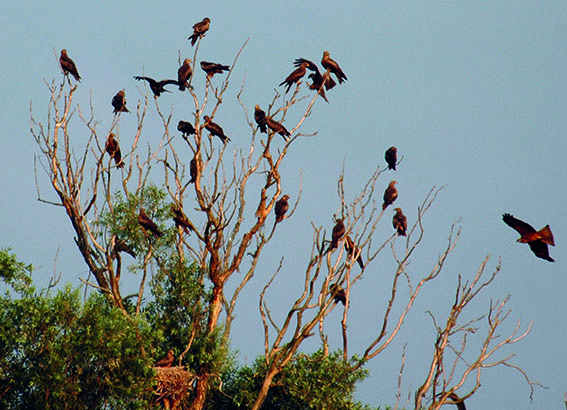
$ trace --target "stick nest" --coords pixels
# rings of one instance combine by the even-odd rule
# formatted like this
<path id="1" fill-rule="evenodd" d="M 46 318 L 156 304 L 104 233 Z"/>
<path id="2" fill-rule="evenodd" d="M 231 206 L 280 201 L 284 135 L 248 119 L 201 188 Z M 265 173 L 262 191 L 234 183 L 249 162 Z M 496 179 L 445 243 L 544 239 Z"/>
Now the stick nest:
<path id="1" fill-rule="evenodd" d="M 187 396 L 192 388 L 193 383 L 196 377 L 182 367 L 155 367 L 157 374 L 156 376 L 158 381 L 155 392 L 157 401 L 162 403 L 166 409 L 176 409 L 184 398 Z"/>

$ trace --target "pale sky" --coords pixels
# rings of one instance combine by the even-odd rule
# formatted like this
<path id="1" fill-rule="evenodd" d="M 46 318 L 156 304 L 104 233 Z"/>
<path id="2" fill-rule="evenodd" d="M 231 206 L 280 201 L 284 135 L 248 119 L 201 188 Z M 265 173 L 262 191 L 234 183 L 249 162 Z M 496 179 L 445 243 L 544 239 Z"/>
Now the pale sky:
<path id="1" fill-rule="evenodd" d="M 302 276 L 311 250 L 312 222 L 330 231 L 339 203 L 336 192 L 337 179 L 344 165 L 348 196 L 359 192 L 378 164 L 384 166 L 384 151 L 394 144 L 404 158 L 397 171 L 383 174 L 378 183 L 379 197 L 391 179 L 397 179 L 400 195 L 396 205 L 402 207 L 410 223 L 414 222 L 418 206 L 432 186 L 446 186 L 425 219 L 425 240 L 409 267 L 416 274 L 428 272 L 444 248 L 451 224 L 460 220 L 461 237 L 437 284 L 424 292 L 408 318 L 398 340 L 383 354 L 369 363 L 370 377 L 358 387 L 356 398 L 373 406 L 394 405 L 401 350 L 408 344 L 402 392 L 407 396 L 423 382 L 436 334 L 427 310 L 442 314 L 450 308 L 458 274 L 470 280 L 486 255 L 491 255 L 489 270 L 494 269 L 501 257 L 502 272 L 468 314 L 469 319 L 486 312 L 489 303 L 511 295 L 509 331 L 520 318 L 523 330 L 533 320 L 531 335 L 505 352 L 517 354 L 512 361 L 548 389 L 536 388 L 533 403 L 521 375 L 506 367 L 485 370 L 481 388 L 467 403 L 467 409 L 558 409 L 567 388 L 567 303 L 564 297 L 567 229 L 565 225 L 567 130 L 567 3 L 563 1 L 364 1 L 348 7 L 345 2 L 167 2 L 143 1 L 78 3 L 69 1 L 12 2 L 3 6 L 0 18 L 0 42 L 4 57 L 0 87 L 4 141 L 0 247 L 11 247 L 21 260 L 35 264 L 38 283 L 46 284 L 54 269 L 75 285 L 88 274 L 73 240 L 73 230 L 62 209 L 37 202 L 33 158 L 39 151 L 29 131 L 30 101 L 38 118 L 45 122 L 49 94 L 43 81 L 62 80 L 55 54 L 65 47 L 82 75 L 77 101 L 86 107 L 91 96 L 101 132 L 109 127 L 113 117 L 110 99 L 123 87 L 131 110 L 146 89 L 131 76 L 146 74 L 155 78 L 175 78 L 179 57 L 194 55 L 187 38 L 194 23 L 210 16 L 212 25 L 200 48 L 199 59 L 230 64 L 243 43 L 250 38 L 233 73 L 230 88 L 216 118 L 231 138 L 234 149 L 244 147 L 249 139 L 236 95 L 245 80 L 243 99 L 248 109 L 271 102 L 278 84 L 293 70 L 293 59 L 303 57 L 318 62 L 327 49 L 349 77 L 347 82 L 328 92 L 329 105 L 320 100 L 301 131 L 319 133 L 294 145 L 282 170 L 285 191 L 295 200 L 301 172 L 303 195 L 295 214 L 281 225 L 237 311 L 231 342 L 241 361 L 250 364 L 264 349 L 257 294 L 284 256 L 284 268 L 268 301 L 282 316 L 302 285 Z M 350 310 L 351 354 L 368 342 L 387 296 L 394 265 L 387 251 L 367 269 L 362 284 L 352 290 Z M 500 220 L 506 211 L 538 228 L 550 224 L 557 246 L 549 249 L 555 264 L 536 258 L 526 246 L 515 242 L 519 235 Z M 174 119 L 191 118 L 192 102 L 178 91 L 160 97 L 161 108 L 173 109 Z M 338 325 L 331 347 L 340 348 L 339 323 L 343 312 L 336 308 L 327 322 Z M 391 235 L 391 213 L 386 214 L 377 233 L 377 241 Z M 135 125 L 135 116 L 121 118 L 122 139 Z M 146 125 L 158 124 L 152 100 Z M 317 347 L 316 339 L 305 346 L 309 352 Z M 46 184 L 42 185 L 46 198 L 53 195 Z M 151 132 L 142 135 L 151 142 Z"/>

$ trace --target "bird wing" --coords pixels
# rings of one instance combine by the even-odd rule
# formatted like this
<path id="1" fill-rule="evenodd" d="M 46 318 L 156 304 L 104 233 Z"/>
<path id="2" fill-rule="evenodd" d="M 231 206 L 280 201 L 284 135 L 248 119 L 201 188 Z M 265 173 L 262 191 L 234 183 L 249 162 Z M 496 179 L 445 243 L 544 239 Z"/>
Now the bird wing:
<path id="1" fill-rule="evenodd" d="M 511 214 L 505 213 L 502 218 L 505 223 L 514 229 L 522 236 L 531 233 L 535 233 L 536 231 L 532 226 L 512 216 Z"/>
<path id="2" fill-rule="evenodd" d="M 306 68 L 310 70 L 319 73 L 319 70 L 316 64 L 309 60 L 302 58 L 297 58 L 294 62 L 294 66 L 297 67 L 301 66 L 301 64 L 306 63 L 308 64 Z"/>
<path id="3" fill-rule="evenodd" d="M 174 84 L 179 86 L 179 82 L 176 80 L 168 79 L 158 82 L 163 86 L 170 84 Z"/>
<path id="4" fill-rule="evenodd" d="M 147 81 L 150 85 L 153 84 L 157 84 L 157 83 L 153 78 L 142 76 L 134 76 L 134 79 L 139 80 L 143 80 Z"/>
<path id="5" fill-rule="evenodd" d="M 528 242 L 528 244 L 533 253 L 538 257 L 551 262 L 554 262 L 554 259 L 551 258 L 549 254 L 549 250 L 548 245 L 541 241 L 541 240 L 538 240 L 534 241 Z"/>

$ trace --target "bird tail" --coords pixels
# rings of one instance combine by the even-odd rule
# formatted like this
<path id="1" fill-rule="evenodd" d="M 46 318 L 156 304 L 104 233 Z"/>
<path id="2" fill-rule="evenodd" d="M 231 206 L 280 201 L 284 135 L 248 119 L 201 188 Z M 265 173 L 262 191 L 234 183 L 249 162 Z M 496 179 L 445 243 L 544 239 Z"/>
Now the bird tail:
<path id="1" fill-rule="evenodd" d="M 555 246 L 554 238 L 550 228 L 549 225 L 547 225 L 539 231 L 538 232 L 539 239 L 543 242 L 549 245 L 554 246 Z"/>

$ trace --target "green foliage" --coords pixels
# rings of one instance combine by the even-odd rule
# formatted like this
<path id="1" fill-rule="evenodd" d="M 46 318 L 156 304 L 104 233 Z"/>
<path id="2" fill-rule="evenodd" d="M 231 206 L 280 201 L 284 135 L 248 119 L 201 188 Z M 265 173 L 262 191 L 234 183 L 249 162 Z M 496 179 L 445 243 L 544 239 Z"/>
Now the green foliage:
<path id="1" fill-rule="evenodd" d="M 30 276 L 33 269 L 32 264 L 26 264 L 17 260 L 16 256 L 14 254 L 10 254 L 10 248 L 0 250 L 0 276 L 7 284 L 12 286 L 19 292 L 23 291 L 31 285 L 31 280 Z"/>
<path id="2" fill-rule="evenodd" d="M 332 410 L 370 410 L 370 408 L 354 400 L 353 395 L 356 383 L 364 379 L 368 371 L 362 368 L 353 371 L 353 365 L 359 361 L 355 356 L 346 363 L 342 357 L 342 352 L 338 351 L 326 356 L 321 350 L 310 355 L 300 354 L 275 378 L 266 399 L 261 408 L 266 409 L 298 410 L 303 409 Z M 265 358 L 259 357 L 252 367 L 243 367 L 239 369 L 231 369 L 223 378 L 224 383 L 223 392 L 215 391 L 211 393 L 211 399 L 208 405 L 207 409 L 241 409 L 250 408 L 254 402 L 260 389 L 266 369 Z"/>
<path id="3" fill-rule="evenodd" d="M 152 395 L 153 371 L 151 361 L 142 351 L 149 349 L 150 329 L 141 322 L 134 322 L 113 306 L 100 294 L 92 294 L 85 303 L 81 303 L 80 292 L 67 287 L 50 296 L 29 292 L 16 299 L 5 296 L 0 299 L 0 408 L 60 409 L 77 408 L 100 409 L 104 408 L 123 409 L 146 408 Z"/>

